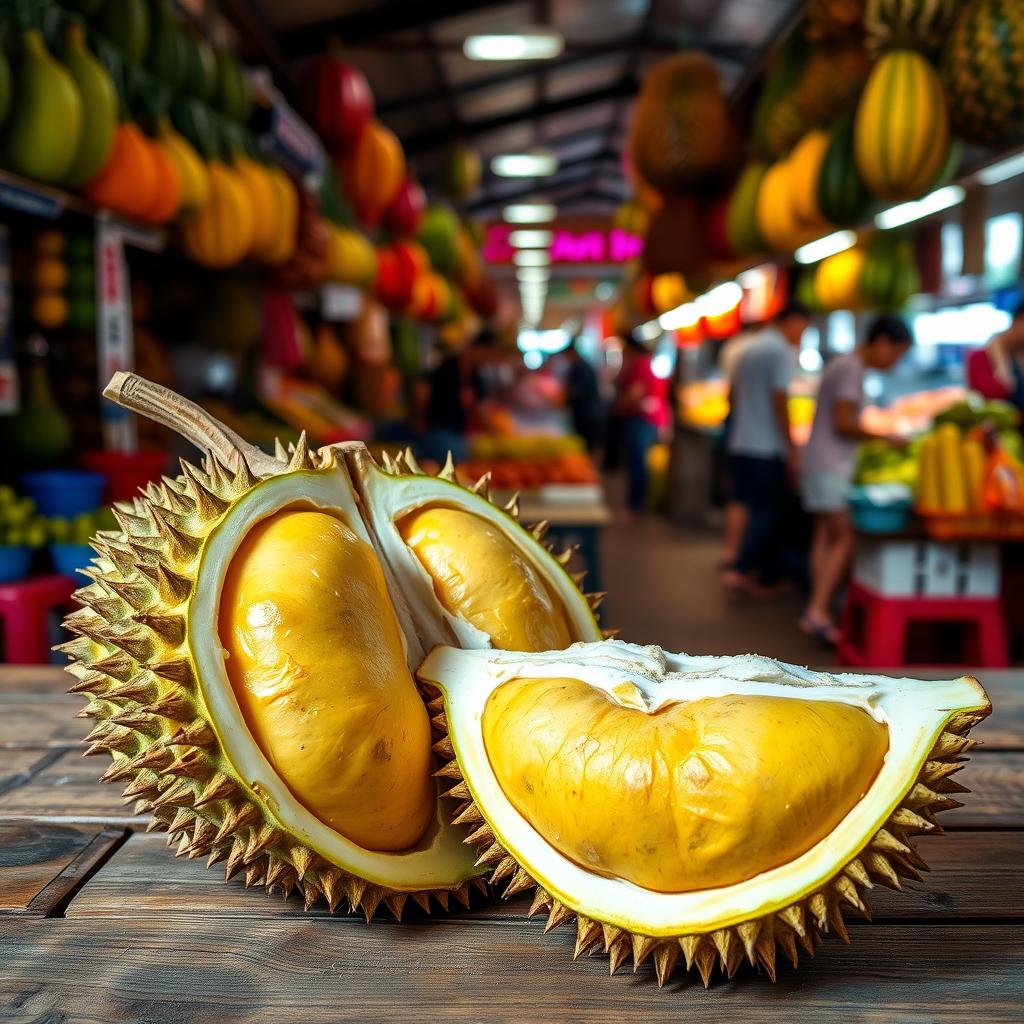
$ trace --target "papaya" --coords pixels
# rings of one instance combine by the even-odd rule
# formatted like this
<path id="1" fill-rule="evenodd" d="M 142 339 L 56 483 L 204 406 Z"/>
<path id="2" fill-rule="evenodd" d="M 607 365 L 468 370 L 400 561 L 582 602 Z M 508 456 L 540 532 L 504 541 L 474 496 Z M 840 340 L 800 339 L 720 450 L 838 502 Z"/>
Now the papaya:
<path id="1" fill-rule="evenodd" d="M 94 177 L 104 165 L 112 149 L 118 118 L 118 99 L 116 89 L 106 70 L 87 48 L 84 31 L 80 23 L 71 23 L 67 29 L 65 59 L 65 65 L 76 83 L 82 102 L 82 128 L 81 139 L 71 168 L 63 179 L 66 184 L 75 187 L 82 185 Z"/>
<path id="2" fill-rule="evenodd" d="M 108 39 L 128 58 L 136 63 L 142 63 L 148 49 L 150 36 L 150 18 L 146 0 L 104 0 L 103 7 L 99 17 L 99 28 Z"/>
<path id="3" fill-rule="evenodd" d="M 22 51 L 15 76 L 13 93 L 19 98 L 6 125 L 3 150 L 6 164 L 15 172 L 45 183 L 58 183 L 64 180 L 74 163 L 82 132 L 83 116 L 82 100 L 72 75 L 47 50 L 42 36 L 37 30 L 27 30 L 22 37 Z"/>

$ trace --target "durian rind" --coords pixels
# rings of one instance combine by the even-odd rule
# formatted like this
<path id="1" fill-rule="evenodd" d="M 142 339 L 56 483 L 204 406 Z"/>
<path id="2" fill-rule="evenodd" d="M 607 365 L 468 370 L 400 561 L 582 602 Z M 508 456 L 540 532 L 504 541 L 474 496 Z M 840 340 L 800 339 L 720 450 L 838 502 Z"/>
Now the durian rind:
<path id="1" fill-rule="evenodd" d="M 230 691 L 215 624 L 220 588 L 230 557 L 251 525 L 281 508 L 297 505 L 321 507 L 339 515 L 366 540 L 367 536 L 348 477 L 339 466 L 317 470 L 303 438 L 277 476 L 258 482 L 241 456 L 233 470 L 208 456 L 203 471 L 183 462 L 183 476 L 148 487 L 146 494 L 114 508 L 123 532 L 103 532 L 93 541 L 97 554 L 88 572 L 94 581 L 75 594 L 82 607 L 65 620 L 75 638 L 58 647 L 70 658 L 69 671 L 79 680 L 70 688 L 90 700 L 79 716 L 100 720 L 87 738 L 87 754 L 110 752 L 113 761 L 103 780 L 129 780 L 123 796 L 140 813 L 152 813 L 149 829 L 167 831 L 180 856 L 206 856 L 210 865 L 223 860 L 227 879 L 245 871 L 245 882 L 287 894 L 299 887 L 308 907 L 321 898 L 334 910 L 339 906 L 371 916 L 383 902 L 397 917 L 410 896 L 426 909 L 433 900 L 446 908 L 452 894 L 467 906 L 472 887 L 486 890 L 456 828 L 449 826 L 439 799 L 438 821 L 421 849 L 401 854 L 369 853 L 316 822 L 287 792 L 248 733 Z"/>
<path id="2" fill-rule="evenodd" d="M 661 985 L 679 962 L 698 970 L 706 986 L 716 966 L 730 978 L 745 959 L 775 978 L 777 947 L 796 965 L 799 945 L 812 956 L 815 943 L 829 930 L 848 942 L 842 911 L 850 907 L 868 917 L 866 894 L 876 883 L 899 889 L 901 877 L 917 878 L 924 865 L 909 839 L 918 833 L 941 832 L 935 814 L 961 804 L 951 795 L 966 791 L 950 777 L 962 767 L 972 743 L 967 731 L 992 710 L 982 687 L 971 677 L 935 683 L 875 676 L 826 675 L 760 658 L 691 658 L 615 642 L 574 646 L 565 652 L 531 655 L 437 648 L 420 668 L 420 680 L 433 694 L 434 723 L 448 731 L 433 749 L 450 759 L 438 775 L 455 782 L 447 795 L 459 801 L 454 821 L 474 829 L 466 840 L 478 850 L 478 865 L 490 867 L 492 884 L 504 883 L 506 896 L 536 887 L 531 915 L 547 911 L 547 930 L 577 919 L 576 957 L 600 948 L 609 954 L 611 973 L 632 956 L 635 968 L 651 957 Z M 653 893 L 619 879 L 603 878 L 573 863 L 548 844 L 512 806 L 492 773 L 482 738 L 482 715 L 491 691 L 512 678 L 568 675 L 606 690 L 623 681 L 637 684 L 653 708 L 666 701 L 737 693 L 796 696 L 803 699 L 838 700 L 858 706 L 889 727 L 890 749 L 882 769 L 867 793 L 832 833 L 790 864 L 722 889 L 671 894 Z"/>

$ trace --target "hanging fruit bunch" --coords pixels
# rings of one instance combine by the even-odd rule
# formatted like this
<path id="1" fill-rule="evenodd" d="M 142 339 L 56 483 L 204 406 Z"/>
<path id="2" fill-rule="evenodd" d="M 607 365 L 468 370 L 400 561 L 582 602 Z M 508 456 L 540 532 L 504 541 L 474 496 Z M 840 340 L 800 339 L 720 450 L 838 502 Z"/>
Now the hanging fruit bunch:
<path id="1" fill-rule="evenodd" d="M 1024 137 L 1024 4 L 1020 0 L 964 0 L 956 5 L 956 16 L 945 38 L 942 61 L 942 72 L 954 130 L 966 140 L 989 146 L 1005 145 Z"/>
<path id="2" fill-rule="evenodd" d="M 701 54 L 689 51 L 663 60 L 646 75 L 633 109 L 629 144 L 633 166 L 643 181 L 665 195 L 684 193 L 732 160 L 735 140 L 715 64 Z"/>
<path id="3" fill-rule="evenodd" d="M 845 38 L 817 43 L 811 49 L 795 88 L 796 104 L 802 123 L 807 126 L 827 126 L 846 109 L 857 97 L 869 72 L 868 56 L 859 38 Z"/>
<path id="4" fill-rule="evenodd" d="M 925 57 L 913 51 L 900 50 L 888 53 L 874 66 L 857 109 L 855 128 L 855 156 L 858 172 L 871 192 L 886 199 L 895 200 L 916 197 L 928 190 L 945 166 L 951 144 L 946 99 L 940 78 Z"/>
<path id="5" fill-rule="evenodd" d="M 482 170 L 479 153 L 462 143 L 456 143 L 447 150 L 438 175 L 438 186 L 443 194 L 454 200 L 463 202 L 471 198 L 479 186 Z"/>
<path id="6" fill-rule="evenodd" d="M 911 297 L 921 290 L 921 276 L 918 269 L 913 237 L 896 232 L 878 232 L 868 245 L 858 287 L 860 293 L 871 307 L 888 312 L 899 312 Z"/>
<path id="7" fill-rule="evenodd" d="M 96 537 L 93 582 L 76 594 L 82 607 L 65 620 L 74 638 L 62 646 L 94 727 L 88 751 L 113 757 L 104 779 L 119 781 L 183 853 L 225 862 L 228 876 L 372 916 L 383 903 L 397 918 L 410 897 L 425 909 L 500 883 L 506 895 L 535 889 L 533 912 L 546 911 L 549 928 L 574 921 L 579 953 L 603 948 L 612 966 L 652 959 L 661 984 L 680 962 L 709 981 L 716 966 L 730 977 L 745 959 L 775 977 L 777 949 L 794 962 L 828 930 L 844 938 L 843 907 L 866 913 L 865 893 L 875 882 L 896 888 L 921 865 L 912 837 L 936 829 L 935 813 L 952 806 L 970 729 L 992 710 L 981 685 L 969 677 L 932 682 L 817 673 L 757 657 L 697 658 L 603 640 L 592 606 L 541 539 L 517 524 L 515 503 L 501 510 L 487 502 L 487 480 L 471 491 L 457 485 L 450 463 L 437 478 L 422 475 L 409 455 L 379 465 L 357 443 L 310 452 L 304 439 L 274 458 L 242 443 L 199 409 L 137 378 L 119 374 L 107 394 L 135 410 L 166 420 L 208 450 L 203 469 L 184 462 L 182 476 L 115 508 L 122 531 Z M 265 701 L 266 679 L 288 678 L 286 699 Z"/>

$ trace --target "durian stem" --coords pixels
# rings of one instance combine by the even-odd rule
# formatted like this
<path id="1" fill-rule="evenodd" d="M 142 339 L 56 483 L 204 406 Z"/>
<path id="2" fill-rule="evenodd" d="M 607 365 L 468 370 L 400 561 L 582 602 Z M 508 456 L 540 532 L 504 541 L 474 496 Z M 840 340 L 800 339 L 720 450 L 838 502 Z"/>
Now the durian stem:
<path id="1" fill-rule="evenodd" d="M 122 406 L 170 428 L 191 442 L 202 451 L 213 453 L 227 468 L 236 469 L 238 458 L 243 458 L 254 475 L 261 477 L 280 473 L 283 467 L 276 459 L 247 442 L 200 407 L 169 389 L 130 372 L 117 371 L 103 391 L 104 396 Z"/>

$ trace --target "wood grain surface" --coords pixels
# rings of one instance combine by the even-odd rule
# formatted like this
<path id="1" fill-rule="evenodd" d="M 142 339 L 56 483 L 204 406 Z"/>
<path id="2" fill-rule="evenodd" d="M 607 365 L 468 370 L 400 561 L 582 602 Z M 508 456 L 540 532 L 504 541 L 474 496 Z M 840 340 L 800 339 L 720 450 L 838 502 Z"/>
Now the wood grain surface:
<path id="1" fill-rule="evenodd" d="M 528 897 L 458 909 L 430 920 L 413 906 L 400 925 L 383 914 L 367 926 L 360 917 L 336 916 L 246 888 L 238 878 L 225 885 L 221 867 L 179 857 L 121 802 L 119 786 L 98 783 L 106 758 L 82 758 L 79 740 L 90 724 L 73 717 L 82 700 L 64 695 L 67 680 L 59 670 L 0 668 L 0 1022 L 96 1021 L 225 1024 L 295 1020 L 306 1022 L 604 1022 L 825 1022 L 1024 1024 L 1024 672 L 981 673 L 996 710 L 976 734 L 983 743 L 959 779 L 973 791 L 963 796 L 965 806 L 941 816 L 947 834 L 920 838 L 919 851 L 933 870 L 899 894 L 878 887 L 872 894 L 873 922 L 850 920 L 851 946 L 829 937 L 798 971 L 784 967 L 776 984 L 746 966 L 732 981 L 716 980 L 706 992 L 697 977 L 678 974 L 660 991 L 649 965 L 609 978 L 604 955 L 571 962 L 575 930 L 569 925 L 544 935 L 542 921 L 527 919 Z"/>

